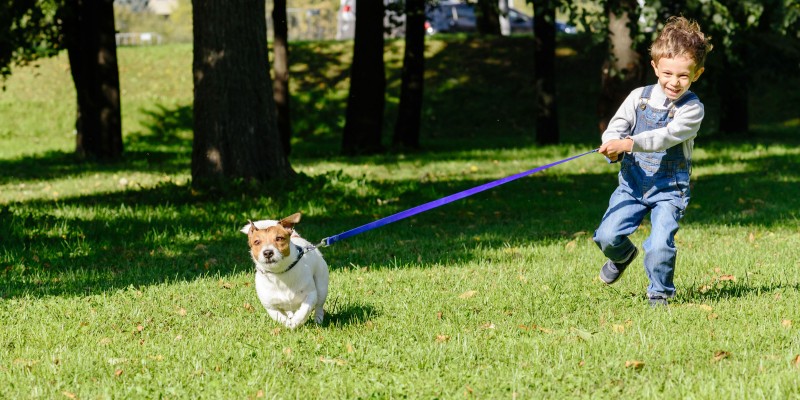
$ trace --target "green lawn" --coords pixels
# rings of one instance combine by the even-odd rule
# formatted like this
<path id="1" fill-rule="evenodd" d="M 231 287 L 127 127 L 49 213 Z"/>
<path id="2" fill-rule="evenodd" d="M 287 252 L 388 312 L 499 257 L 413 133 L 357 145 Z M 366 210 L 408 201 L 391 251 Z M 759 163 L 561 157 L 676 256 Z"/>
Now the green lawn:
<path id="1" fill-rule="evenodd" d="M 301 175 L 296 183 L 261 185 L 235 184 L 227 190 L 195 191 L 188 187 L 192 120 L 191 46 L 119 48 L 126 160 L 112 164 L 76 163 L 72 157 L 75 102 L 66 57 L 43 61 L 40 67 L 15 71 L 0 98 L 0 374 L 0 398 L 575 398 L 800 398 L 800 127 L 798 94 L 785 88 L 800 86 L 798 77 L 759 81 L 752 100 L 753 137 L 724 140 L 715 134 L 713 89 L 698 83 L 697 91 L 711 112 L 696 144 L 692 202 L 678 237 L 677 295 L 667 309 L 650 309 L 644 297 L 647 282 L 640 257 L 617 285 L 605 286 L 596 276 L 604 258 L 590 239 L 616 183 L 616 168 L 596 153 L 321 249 L 332 269 L 326 323 L 287 330 L 272 321 L 257 301 L 245 236 L 237 231 L 248 219 L 279 218 L 301 210 L 305 215 L 297 230 L 313 242 L 429 201 L 598 147 L 594 116 L 598 64 L 590 51 L 564 49 L 559 62 L 563 145 L 540 147 L 533 145 L 530 39 L 513 38 L 490 42 L 460 37 L 429 42 L 422 152 L 357 158 L 338 157 L 338 139 L 343 125 L 351 42 L 296 43 L 292 49 L 295 135 L 291 164 Z M 386 132 L 390 134 L 396 109 L 401 43 L 391 41 L 387 55 L 389 85 Z M 639 246 L 651 229 L 646 222 L 632 238 Z"/>

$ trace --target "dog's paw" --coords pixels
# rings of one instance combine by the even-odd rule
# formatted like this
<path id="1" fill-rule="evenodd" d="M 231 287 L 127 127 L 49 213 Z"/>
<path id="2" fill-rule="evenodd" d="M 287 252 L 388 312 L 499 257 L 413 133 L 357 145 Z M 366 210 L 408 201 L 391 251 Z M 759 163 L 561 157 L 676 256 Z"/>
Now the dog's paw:
<path id="1" fill-rule="evenodd" d="M 323 323 L 324 317 L 324 312 L 320 311 L 315 314 L 314 321 L 318 325 Z"/>

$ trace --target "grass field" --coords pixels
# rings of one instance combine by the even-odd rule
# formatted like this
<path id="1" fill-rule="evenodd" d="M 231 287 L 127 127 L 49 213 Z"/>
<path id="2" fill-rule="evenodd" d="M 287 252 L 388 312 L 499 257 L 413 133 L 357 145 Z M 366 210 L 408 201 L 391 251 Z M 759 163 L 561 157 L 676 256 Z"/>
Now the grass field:
<path id="1" fill-rule="evenodd" d="M 296 131 L 291 162 L 301 178 L 288 185 L 234 185 L 230 190 L 199 192 L 188 187 L 192 120 L 191 47 L 119 48 L 126 156 L 116 164 L 76 163 L 72 157 L 75 102 L 66 57 L 44 61 L 39 68 L 14 71 L 0 102 L 0 398 L 619 398 L 800 398 L 800 142 L 799 97 L 797 76 L 759 81 L 752 100 L 753 136 L 724 140 L 715 134 L 713 89 L 696 85 L 710 112 L 696 145 L 692 201 L 678 237 L 677 295 L 666 309 L 650 309 L 644 297 L 647 282 L 640 257 L 615 286 L 606 286 L 595 277 L 604 259 L 590 239 L 616 182 L 616 168 L 594 154 L 322 249 L 332 270 L 326 323 L 288 330 L 271 321 L 254 295 L 252 266 L 240 228 L 249 219 L 282 217 L 301 210 L 305 215 L 297 230 L 313 242 L 437 198 L 592 149 L 600 139 L 594 129 L 595 59 L 583 48 L 563 48 L 559 62 L 563 145 L 542 147 L 533 145 L 530 39 L 510 38 L 495 42 L 458 38 L 429 42 L 422 152 L 357 158 L 338 157 L 338 140 L 344 121 L 349 43 L 295 43 L 293 117 Z M 400 43 L 391 42 L 387 54 L 389 86 L 386 126 L 390 133 L 397 102 Z M 632 238 L 639 246 L 650 230 L 646 222 Z"/>

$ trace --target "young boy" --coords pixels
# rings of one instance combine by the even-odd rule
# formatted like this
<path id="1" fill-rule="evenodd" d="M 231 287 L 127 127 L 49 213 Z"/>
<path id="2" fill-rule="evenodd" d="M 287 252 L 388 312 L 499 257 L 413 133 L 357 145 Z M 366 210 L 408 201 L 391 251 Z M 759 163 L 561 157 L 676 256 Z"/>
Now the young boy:
<path id="1" fill-rule="evenodd" d="M 647 293 L 651 306 L 667 305 L 667 299 L 675 295 L 673 280 L 676 257 L 674 238 L 690 198 L 689 184 L 693 143 L 704 116 L 704 108 L 697 96 L 687 89 L 703 74 L 705 56 L 713 48 L 697 23 L 682 17 L 671 17 L 651 47 L 651 64 L 658 79 L 657 84 L 633 90 L 611 120 L 603 136 L 599 152 L 613 162 L 621 161 L 619 185 L 610 197 L 609 206 L 593 238 L 607 259 L 600 271 L 600 279 L 607 284 L 613 284 L 638 255 L 638 250 L 628 237 L 637 229 L 649 211 L 652 227 L 651 234 L 643 244 L 645 269 L 650 282 Z"/>

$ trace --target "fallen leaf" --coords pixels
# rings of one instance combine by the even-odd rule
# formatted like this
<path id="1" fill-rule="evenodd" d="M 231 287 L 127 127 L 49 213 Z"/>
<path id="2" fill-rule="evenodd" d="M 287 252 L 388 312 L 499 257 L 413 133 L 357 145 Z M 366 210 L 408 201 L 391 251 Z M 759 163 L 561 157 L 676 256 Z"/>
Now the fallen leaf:
<path id="1" fill-rule="evenodd" d="M 736 277 L 733 275 L 728 274 L 726 275 L 721 275 L 718 279 L 718 280 L 723 281 L 736 281 Z"/>
<path id="2" fill-rule="evenodd" d="M 467 299 L 473 297 L 477 294 L 477 291 L 471 290 L 469 290 L 459 295 L 459 298 L 463 299 Z"/>
<path id="3" fill-rule="evenodd" d="M 715 313 L 711 313 L 707 315 L 707 319 L 709 320 L 713 320 L 718 318 L 718 315 Z"/>
<path id="4" fill-rule="evenodd" d="M 354 352 L 354 348 L 351 343 L 348 343 L 346 347 L 346 349 L 348 353 L 352 353 Z"/>
<path id="5" fill-rule="evenodd" d="M 625 326 L 620 324 L 615 324 L 612 326 L 612 330 L 617 333 L 624 333 L 625 329 Z"/>
<path id="6" fill-rule="evenodd" d="M 748 237 L 748 241 L 751 243 L 753 243 L 755 241 L 755 237 L 754 233 L 750 232 Z"/>
<path id="7" fill-rule="evenodd" d="M 726 351 L 718 350 L 720 351 L 716 351 L 713 357 L 713 361 L 716 362 L 720 361 L 726 358 L 730 357 L 730 353 Z"/>
<path id="8" fill-rule="evenodd" d="M 290 356 L 292 352 L 292 349 L 288 347 L 287 347 L 283 349 L 283 353 L 288 356 Z"/>
<path id="9" fill-rule="evenodd" d="M 583 367 L 585 364 L 585 360 L 581 360 L 578 364 L 579 367 Z"/>
<path id="10" fill-rule="evenodd" d="M 589 341 L 593 338 L 591 333 L 578 328 L 572 327 L 571 330 L 579 337 L 585 341 Z"/>
<path id="11" fill-rule="evenodd" d="M 483 329 L 495 329 L 495 325 L 493 323 L 487 322 L 480 327 Z"/>
<path id="12" fill-rule="evenodd" d="M 781 321 L 781 325 L 786 328 L 790 328 L 792 325 L 792 321 L 787 319 L 785 319 Z"/>
<path id="13" fill-rule="evenodd" d="M 182 308 L 178 308 L 180 309 L 177 311 L 179 315 L 184 316 L 188 315 L 187 314 L 187 313 L 186 309 Z"/>
<path id="14" fill-rule="evenodd" d="M 123 374 L 123 370 L 119 369 L 117 369 L 114 373 L 115 376 L 118 377 L 122 375 Z"/>
<path id="15" fill-rule="evenodd" d="M 443 313 L 440 311 L 436 313 L 436 318 L 440 320 L 442 319 Z"/>
<path id="16" fill-rule="evenodd" d="M 714 309 L 710 306 L 705 304 L 702 304 L 698 306 L 698 307 L 706 311 L 711 311 Z"/>
<path id="17" fill-rule="evenodd" d="M 792 363 L 794 366 L 795 367 L 800 367 L 800 354 L 799 354 L 795 356 L 792 362 Z"/>
<path id="18" fill-rule="evenodd" d="M 254 312 L 255 310 L 255 308 L 249 303 L 244 303 L 243 307 L 248 311 L 250 312 Z"/>
<path id="19" fill-rule="evenodd" d="M 62 394 L 68 398 L 72 399 L 76 399 L 77 397 L 77 395 L 68 391 L 62 391 Z"/>
<path id="20" fill-rule="evenodd" d="M 260 398 L 264 397 L 264 393 L 263 390 L 259 390 L 256 394 L 256 398 Z"/>
<path id="21" fill-rule="evenodd" d="M 448 341 L 449 341 L 450 337 L 449 335 L 437 335 L 435 341 L 438 343 L 444 343 Z"/>
<path id="22" fill-rule="evenodd" d="M 325 364 L 333 364 L 342 366 L 348 363 L 345 360 L 337 358 L 325 358 L 321 356 L 320 357 L 319 361 Z"/>
<path id="23" fill-rule="evenodd" d="M 275 336 L 276 336 L 281 333 L 281 328 L 274 328 L 272 331 L 272 335 Z"/>
<path id="24" fill-rule="evenodd" d="M 627 360 L 625 363 L 625 367 L 628 368 L 632 368 L 638 370 L 642 369 L 643 368 L 645 364 L 643 361 L 635 360 Z"/>

